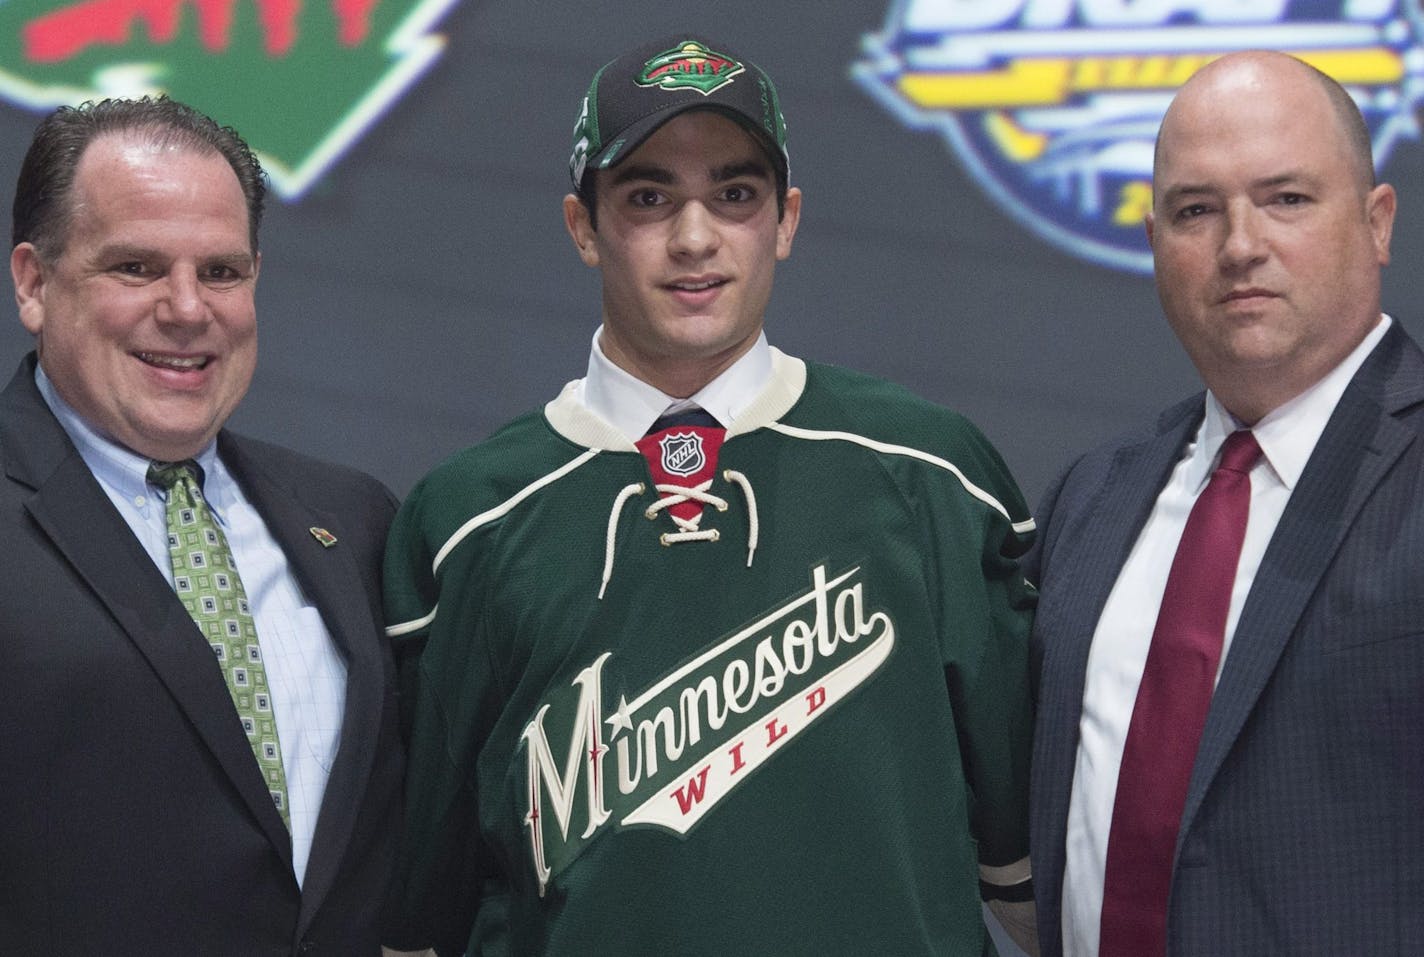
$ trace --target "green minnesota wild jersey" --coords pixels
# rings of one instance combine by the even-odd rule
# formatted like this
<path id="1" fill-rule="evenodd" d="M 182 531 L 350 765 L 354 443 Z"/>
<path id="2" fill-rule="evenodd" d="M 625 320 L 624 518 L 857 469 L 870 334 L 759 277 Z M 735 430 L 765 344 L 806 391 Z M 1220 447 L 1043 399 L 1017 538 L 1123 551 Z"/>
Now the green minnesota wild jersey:
<path id="1" fill-rule="evenodd" d="M 442 464 L 413 491 L 395 523 L 386 571 L 388 631 L 408 665 L 403 694 L 410 734 L 408 822 L 390 945 L 484 955 L 980 955 L 994 952 L 981 921 L 980 895 L 1027 893 L 1027 796 L 1031 725 L 1027 640 L 1032 595 L 1014 560 L 1032 540 L 1033 521 L 997 453 L 966 420 L 883 381 L 773 353 L 773 381 L 722 437 L 691 428 L 662 437 L 656 476 L 640 449 L 576 400 L 576 382 L 549 405 Z"/>

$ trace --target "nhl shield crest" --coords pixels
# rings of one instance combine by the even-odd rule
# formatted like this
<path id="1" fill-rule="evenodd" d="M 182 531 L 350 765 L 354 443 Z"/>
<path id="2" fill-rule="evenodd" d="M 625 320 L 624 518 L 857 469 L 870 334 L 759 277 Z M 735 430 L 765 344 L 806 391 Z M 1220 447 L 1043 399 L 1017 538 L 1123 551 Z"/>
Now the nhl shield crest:
<path id="1" fill-rule="evenodd" d="M 702 436 L 695 432 L 670 432 L 659 440 L 662 468 L 672 475 L 685 476 L 695 474 L 704 467 L 706 461 L 704 453 Z"/>

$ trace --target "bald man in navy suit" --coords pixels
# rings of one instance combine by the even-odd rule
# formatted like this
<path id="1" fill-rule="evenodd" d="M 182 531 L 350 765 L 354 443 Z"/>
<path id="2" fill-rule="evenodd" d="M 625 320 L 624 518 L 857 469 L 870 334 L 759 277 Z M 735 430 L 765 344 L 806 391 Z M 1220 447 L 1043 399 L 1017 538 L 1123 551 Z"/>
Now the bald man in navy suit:
<path id="1" fill-rule="evenodd" d="M 1375 183 L 1368 130 L 1349 94 L 1327 76 L 1282 53 L 1247 52 L 1221 57 L 1185 84 L 1167 112 L 1158 137 L 1149 230 L 1162 308 L 1208 390 L 1165 411 L 1150 427 L 1079 458 L 1052 486 L 1038 513 L 1041 535 L 1028 570 L 1042 589 L 1033 644 L 1039 663 L 1039 703 L 1032 789 L 1033 861 L 1043 955 L 1098 955 L 1406 954 L 1424 947 L 1424 458 L 1424 356 L 1400 324 L 1380 312 L 1380 269 L 1387 263 L 1396 202 L 1391 186 Z M 1187 563 L 1227 567 L 1219 628 L 1206 664 L 1200 733 L 1170 724 L 1129 748 L 1143 708 L 1138 693 L 1165 628 L 1154 629 L 1179 542 L 1230 433 L 1249 429 L 1262 454 L 1249 469 L 1249 510 L 1236 554 Z M 1144 791 L 1171 808 L 1163 841 L 1124 839 Z M 1189 733 L 1175 806 L 1153 788 L 1171 773 L 1164 759 Z M 1153 687 L 1173 694 L 1190 682 L 1183 668 L 1153 674 Z M 1114 871 L 1126 859 L 1144 870 Z M 1199 590 L 1186 604 L 1210 600 Z"/>

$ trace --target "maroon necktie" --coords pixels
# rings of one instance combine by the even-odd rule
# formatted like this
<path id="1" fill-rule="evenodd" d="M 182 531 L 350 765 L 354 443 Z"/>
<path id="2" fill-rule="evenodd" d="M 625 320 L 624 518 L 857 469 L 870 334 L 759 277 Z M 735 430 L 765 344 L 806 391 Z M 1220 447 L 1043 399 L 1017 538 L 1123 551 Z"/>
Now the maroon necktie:
<path id="1" fill-rule="evenodd" d="M 1162 957 L 1166 951 L 1166 916 L 1175 846 L 1191 773 L 1214 687 L 1236 571 L 1248 517 L 1251 491 L 1249 472 L 1262 452 L 1250 430 L 1239 430 L 1226 437 L 1218 466 L 1190 512 L 1170 570 L 1125 743 L 1107 849 L 1099 957 Z"/>

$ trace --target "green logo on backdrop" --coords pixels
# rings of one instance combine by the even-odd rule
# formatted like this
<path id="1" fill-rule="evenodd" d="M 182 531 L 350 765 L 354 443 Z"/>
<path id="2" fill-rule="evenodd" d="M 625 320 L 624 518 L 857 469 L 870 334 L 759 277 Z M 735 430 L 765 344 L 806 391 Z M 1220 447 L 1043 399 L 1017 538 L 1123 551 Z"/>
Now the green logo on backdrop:
<path id="1" fill-rule="evenodd" d="M 237 129 L 259 154 L 278 194 L 292 200 L 303 194 L 429 66 L 443 50 L 445 38 L 428 32 L 456 0 L 137 0 L 89 0 L 59 5 L 50 0 L 0 0 L 0 97 L 29 109 L 44 110 L 89 99 L 166 93 Z"/>

